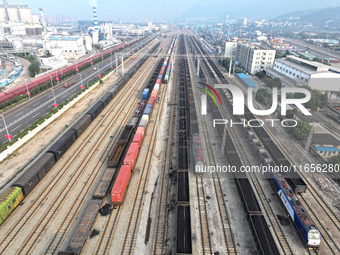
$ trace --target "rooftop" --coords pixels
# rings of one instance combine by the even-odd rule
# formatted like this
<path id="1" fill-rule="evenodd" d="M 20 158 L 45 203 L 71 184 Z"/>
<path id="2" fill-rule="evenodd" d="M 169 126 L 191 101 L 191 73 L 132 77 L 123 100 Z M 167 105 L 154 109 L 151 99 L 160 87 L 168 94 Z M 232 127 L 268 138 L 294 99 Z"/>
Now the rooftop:
<path id="1" fill-rule="evenodd" d="M 243 73 L 238 73 L 237 75 L 250 87 L 256 87 L 256 84 L 248 77 Z"/>
<path id="2" fill-rule="evenodd" d="M 278 62 L 291 67 L 302 72 L 309 74 L 314 74 L 322 72 L 326 73 L 330 73 L 328 70 L 329 70 L 329 66 L 327 66 L 327 71 L 323 66 L 326 66 L 324 65 L 320 63 L 306 60 L 293 56 L 290 55 L 285 58 L 276 59 L 275 62 Z M 323 68 L 319 68 L 320 65 L 322 65 L 322 67 Z"/>
<path id="3" fill-rule="evenodd" d="M 81 37 L 77 36 L 52 36 L 51 35 L 50 40 L 56 40 L 71 41 L 76 41 Z"/>
<path id="4" fill-rule="evenodd" d="M 333 146 L 336 147 L 340 146 L 340 141 L 330 134 L 328 133 L 314 133 L 312 140 L 313 144 L 314 144 L 317 146 L 325 147 L 329 146 Z M 328 146 L 325 146 L 326 145 Z"/>
<path id="5" fill-rule="evenodd" d="M 338 148 L 334 147 L 327 147 L 319 146 L 315 146 L 315 149 L 318 151 L 334 152 L 340 152 L 340 150 Z"/>

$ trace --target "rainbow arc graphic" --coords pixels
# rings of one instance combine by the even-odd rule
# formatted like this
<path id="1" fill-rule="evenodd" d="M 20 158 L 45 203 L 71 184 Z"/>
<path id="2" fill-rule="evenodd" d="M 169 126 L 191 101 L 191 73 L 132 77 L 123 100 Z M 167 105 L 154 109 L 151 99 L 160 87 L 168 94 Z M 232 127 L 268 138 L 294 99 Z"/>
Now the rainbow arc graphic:
<path id="1" fill-rule="evenodd" d="M 216 96 L 218 99 L 222 107 L 222 102 L 220 97 L 216 90 L 211 86 L 207 84 L 201 82 L 197 82 L 200 84 L 211 90 Z M 201 90 L 205 92 L 211 97 L 217 107 L 217 103 L 215 98 L 212 93 L 208 90 L 204 88 L 198 88 Z"/>

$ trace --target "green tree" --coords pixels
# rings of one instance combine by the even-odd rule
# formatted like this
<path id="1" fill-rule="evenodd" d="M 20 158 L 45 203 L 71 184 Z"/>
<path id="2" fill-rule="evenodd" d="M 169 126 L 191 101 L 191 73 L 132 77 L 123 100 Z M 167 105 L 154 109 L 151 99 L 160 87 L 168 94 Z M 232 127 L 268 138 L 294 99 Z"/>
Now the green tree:
<path id="1" fill-rule="evenodd" d="M 297 126 L 293 128 L 293 134 L 296 139 L 300 141 L 306 139 L 310 132 L 311 127 L 309 123 L 300 121 L 299 120 Z"/>
<path id="2" fill-rule="evenodd" d="M 260 78 L 261 79 L 263 79 L 267 77 L 266 72 L 267 71 L 263 70 L 261 71 L 256 73 L 256 76 Z"/>
<path id="3" fill-rule="evenodd" d="M 340 155 L 335 155 L 337 156 L 333 156 L 328 159 L 328 163 L 331 164 L 335 165 L 336 164 L 340 164 Z"/>
<path id="4" fill-rule="evenodd" d="M 266 89 L 261 88 L 261 89 L 258 90 L 256 94 L 256 100 L 262 104 L 266 105 L 271 104 L 272 100 L 272 94 Z"/>
<path id="5" fill-rule="evenodd" d="M 306 103 L 303 105 L 307 108 L 310 108 L 311 110 L 316 111 L 318 107 L 323 108 L 327 106 L 328 104 L 328 99 L 327 94 L 323 94 L 321 91 L 312 89 L 311 88 L 307 86 L 303 86 L 303 88 L 308 89 L 311 93 L 311 99 Z M 288 96 L 291 98 L 301 98 L 305 97 L 305 95 L 300 93 L 293 93 L 295 94 Z"/>
<path id="6" fill-rule="evenodd" d="M 33 61 L 31 65 L 30 65 L 28 69 L 29 71 L 30 77 L 35 77 L 35 75 L 39 73 L 40 69 L 38 63 L 35 61 Z"/>
<path id="7" fill-rule="evenodd" d="M 278 78 L 274 78 L 274 79 L 267 77 L 268 78 L 264 78 L 263 80 L 267 87 L 273 88 L 274 87 L 281 88 L 282 86 L 281 80 Z"/>

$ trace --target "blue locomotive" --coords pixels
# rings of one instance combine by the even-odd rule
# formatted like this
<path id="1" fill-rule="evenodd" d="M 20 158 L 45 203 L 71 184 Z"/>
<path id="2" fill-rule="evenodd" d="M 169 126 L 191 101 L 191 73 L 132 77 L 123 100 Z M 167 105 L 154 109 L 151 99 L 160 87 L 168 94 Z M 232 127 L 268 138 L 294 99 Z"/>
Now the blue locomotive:
<path id="1" fill-rule="evenodd" d="M 297 229 L 305 243 L 308 248 L 318 249 L 321 241 L 321 236 L 319 231 L 302 205 L 287 182 L 282 176 L 273 174 L 270 179 L 276 191 L 287 211 L 290 217 L 294 223 Z"/>

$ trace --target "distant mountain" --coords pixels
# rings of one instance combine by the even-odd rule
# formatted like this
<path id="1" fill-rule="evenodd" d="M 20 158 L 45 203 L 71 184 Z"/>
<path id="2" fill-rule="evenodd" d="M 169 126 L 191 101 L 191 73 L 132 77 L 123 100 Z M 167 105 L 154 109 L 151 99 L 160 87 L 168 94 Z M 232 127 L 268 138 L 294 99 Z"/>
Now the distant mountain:
<path id="1" fill-rule="evenodd" d="M 335 7 L 319 9 L 310 10 L 293 12 L 282 15 L 274 19 L 275 20 L 288 21 L 288 20 L 292 21 L 294 20 L 300 23 L 310 23 L 314 25 L 315 26 L 327 28 L 328 27 L 339 28 L 340 26 L 340 5 L 339 7 Z"/>
<path id="2" fill-rule="evenodd" d="M 199 18 L 207 20 L 220 20 L 225 21 L 226 14 L 232 19 L 246 17 L 250 19 L 257 17 L 270 18 L 278 17 L 283 19 L 287 19 L 292 16 L 299 18 L 304 15 L 312 14 L 316 11 L 320 11 L 327 6 L 336 6 L 339 0 L 286 0 L 283 2 L 276 0 L 263 0 L 259 1 L 249 0 L 234 1 L 218 0 L 200 0 L 190 8 L 181 11 L 180 5 L 177 12 L 178 14 L 176 19 L 199 19 Z M 336 14 L 335 8 L 326 8 L 331 10 Z M 312 10 L 306 11 L 305 12 L 306 6 Z M 284 13 L 288 13 L 289 14 L 281 15 Z"/>

